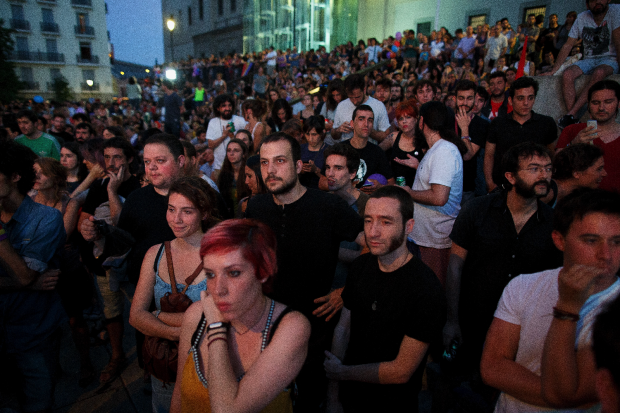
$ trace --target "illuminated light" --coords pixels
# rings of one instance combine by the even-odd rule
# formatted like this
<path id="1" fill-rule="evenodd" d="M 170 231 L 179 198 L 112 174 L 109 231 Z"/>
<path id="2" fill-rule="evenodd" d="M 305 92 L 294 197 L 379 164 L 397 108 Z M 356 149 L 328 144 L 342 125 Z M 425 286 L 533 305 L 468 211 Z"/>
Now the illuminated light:
<path id="1" fill-rule="evenodd" d="M 320 91 L 320 87 L 318 87 L 314 89 L 309 91 L 308 94 L 314 94 L 319 92 Z"/>
<path id="2" fill-rule="evenodd" d="M 170 19 L 168 19 L 166 23 L 167 27 L 170 30 L 168 31 L 173 31 L 175 29 L 175 25 L 176 25 L 174 20 Z"/>
<path id="3" fill-rule="evenodd" d="M 165 73 L 166 78 L 170 80 L 175 80 L 177 79 L 177 75 L 176 70 L 172 69 L 167 69 Z"/>
<path id="4" fill-rule="evenodd" d="M 149 69 L 145 69 L 145 71 L 146 73 L 150 73 L 150 70 Z"/>
<path id="5" fill-rule="evenodd" d="M 86 79 L 86 84 L 90 87 L 92 87 L 94 83 L 93 80 L 89 79 L 87 81 Z"/>
<path id="6" fill-rule="evenodd" d="M 122 71 L 119 73 L 122 75 L 126 74 Z"/>

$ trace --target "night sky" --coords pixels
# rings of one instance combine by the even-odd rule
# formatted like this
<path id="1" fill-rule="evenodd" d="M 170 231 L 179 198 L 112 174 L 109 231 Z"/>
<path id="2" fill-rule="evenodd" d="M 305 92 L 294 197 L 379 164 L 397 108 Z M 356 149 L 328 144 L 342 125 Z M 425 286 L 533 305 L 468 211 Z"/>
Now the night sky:
<path id="1" fill-rule="evenodd" d="M 114 50 L 116 59 L 150 66 L 154 65 L 156 59 L 160 64 L 164 61 L 163 44 L 163 27 L 161 9 L 161 0 L 107 0 L 108 9 L 107 24 Z"/>

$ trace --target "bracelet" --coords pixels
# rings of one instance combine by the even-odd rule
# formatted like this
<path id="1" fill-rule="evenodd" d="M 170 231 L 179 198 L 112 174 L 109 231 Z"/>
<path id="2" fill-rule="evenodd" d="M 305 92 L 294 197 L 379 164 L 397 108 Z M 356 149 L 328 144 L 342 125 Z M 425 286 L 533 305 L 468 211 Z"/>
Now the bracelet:
<path id="1" fill-rule="evenodd" d="M 574 322 L 576 322 L 580 320 L 580 316 L 581 315 L 568 312 L 561 310 L 556 307 L 553 307 L 553 314 L 554 318 L 561 320 L 566 320 Z"/>
<path id="2" fill-rule="evenodd" d="M 461 139 L 465 139 L 471 141 L 471 137 L 469 136 L 462 136 Z"/>
<path id="3" fill-rule="evenodd" d="M 222 337 L 218 337 L 208 342 L 207 347 L 208 349 L 210 346 L 210 345 L 219 340 L 222 340 L 226 342 L 227 344 L 227 339 Z"/>
<path id="4" fill-rule="evenodd" d="M 208 334 L 207 340 L 210 340 L 212 336 L 213 337 L 219 334 L 227 334 L 227 331 L 218 331 L 213 333 L 209 335 Z"/>

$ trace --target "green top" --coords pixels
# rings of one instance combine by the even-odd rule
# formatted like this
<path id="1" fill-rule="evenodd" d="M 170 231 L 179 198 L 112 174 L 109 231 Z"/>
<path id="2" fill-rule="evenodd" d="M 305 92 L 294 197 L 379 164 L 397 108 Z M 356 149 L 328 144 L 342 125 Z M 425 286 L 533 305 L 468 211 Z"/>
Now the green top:
<path id="1" fill-rule="evenodd" d="M 205 88 L 201 89 L 196 88 L 195 91 L 194 101 L 200 102 L 204 101 Z"/>
<path id="2" fill-rule="evenodd" d="M 46 133 L 42 133 L 40 137 L 36 139 L 31 139 L 22 134 L 15 139 L 15 142 L 19 143 L 30 148 L 40 157 L 49 157 L 60 161 L 60 145 L 54 137 Z"/>
<path id="3" fill-rule="evenodd" d="M 418 52 L 414 49 L 419 46 L 419 41 L 417 38 L 411 39 L 407 38 L 405 42 L 405 46 L 404 55 L 405 58 L 417 58 L 418 54 Z M 406 47 L 410 45 L 414 47 L 412 48 L 408 48 Z"/>

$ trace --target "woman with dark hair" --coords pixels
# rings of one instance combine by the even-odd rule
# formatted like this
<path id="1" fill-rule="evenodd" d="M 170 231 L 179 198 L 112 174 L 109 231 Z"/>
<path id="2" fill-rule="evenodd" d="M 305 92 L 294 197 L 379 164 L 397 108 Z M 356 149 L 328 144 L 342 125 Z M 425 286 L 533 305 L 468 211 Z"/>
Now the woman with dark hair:
<path id="1" fill-rule="evenodd" d="M 243 217 L 245 213 L 249 199 L 253 196 L 267 192 L 262 176 L 260 165 L 260 155 L 253 155 L 247 159 L 245 167 L 245 182 L 251 194 L 239 201 L 240 206 L 238 209 L 238 218 Z"/>
<path id="2" fill-rule="evenodd" d="M 272 106 L 271 116 L 268 120 L 268 124 L 272 131 L 277 132 L 281 131 L 281 129 L 285 122 L 289 120 L 293 117 L 292 113 L 292 109 L 289 103 L 284 99 L 279 99 L 274 102 L 273 108 Z"/>
<path id="3" fill-rule="evenodd" d="M 83 162 L 83 158 L 80 151 L 79 144 L 75 142 L 68 142 L 61 146 L 61 156 L 60 161 L 67 173 L 67 192 L 72 193 L 86 177 L 88 173 L 88 170 L 86 166 Z"/>
<path id="4" fill-rule="evenodd" d="M 314 110 L 312 102 L 312 96 L 308 94 L 305 95 L 300 98 L 302 98 L 301 103 L 306 107 L 295 116 L 303 122 L 308 119 L 312 116 L 314 116 Z"/>
<path id="5" fill-rule="evenodd" d="M 214 222 L 214 211 L 216 200 L 211 187 L 201 178 L 194 176 L 180 178 L 173 183 L 168 194 L 168 205 L 166 219 L 175 236 L 174 240 L 152 246 L 145 255 L 138 282 L 131 306 L 129 323 L 143 334 L 175 341 L 179 340 L 184 313 L 174 313 L 162 311 L 161 298 L 172 292 L 172 279 L 178 285 L 186 285 L 185 294 L 194 302 L 200 301 L 200 292 L 206 290 L 206 279 L 199 253 L 201 240 L 205 232 Z M 151 376 L 153 395 L 153 413 L 165 412 L 169 411 L 174 383 L 164 383 L 162 377 Z M 154 299 L 157 310 L 151 312 L 151 304 Z"/>
<path id="6" fill-rule="evenodd" d="M 577 18 L 577 14 L 575 11 L 571 11 L 566 15 L 566 19 L 564 24 L 558 29 L 557 35 L 553 37 L 553 42 L 555 49 L 553 52 L 556 58 L 558 54 L 563 45 L 565 44 L 568 39 L 569 34 L 575 21 Z M 580 40 L 576 43 L 578 43 L 582 40 Z"/>
<path id="7" fill-rule="evenodd" d="M 248 153 L 248 148 L 240 139 L 231 139 L 227 145 L 226 150 L 226 156 L 218 178 L 218 186 L 220 193 L 223 197 L 229 210 L 227 216 L 233 216 L 237 215 L 239 200 L 250 194 L 245 182 L 245 163 Z"/>
<path id="8" fill-rule="evenodd" d="M 417 137 L 415 131 L 415 125 L 418 119 L 418 113 L 417 106 L 411 101 L 406 101 L 398 104 L 395 111 L 395 115 L 400 131 L 391 133 L 379 146 L 385 151 L 387 158 L 391 160 L 392 173 L 396 177 L 404 177 L 406 186 L 411 187 L 413 184 L 418 166 L 428 148 L 427 144 L 421 137 Z"/>
<path id="9" fill-rule="evenodd" d="M 259 147 L 264 137 L 270 133 L 269 127 L 262 122 L 266 113 L 266 106 L 265 102 L 259 99 L 250 99 L 245 101 L 242 106 L 242 112 L 247 123 L 246 127 L 251 133 L 252 140 L 257 148 Z"/>
<path id="10" fill-rule="evenodd" d="M 340 79 L 335 79 L 330 82 L 326 93 L 326 101 L 322 108 L 320 113 L 327 121 L 325 125 L 326 133 L 325 142 L 329 145 L 335 144 L 335 142 L 332 138 L 330 132 L 332 128 L 335 117 L 336 108 L 340 102 L 348 98 L 344 85 L 344 82 Z"/>
<path id="11" fill-rule="evenodd" d="M 248 148 L 248 155 L 251 155 L 250 156 L 254 154 L 254 145 L 252 137 L 252 135 L 249 130 L 243 129 L 236 131 L 235 138 L 240 140 L 244 143 L 245 143 Z"/>
<path id="12" fill-rule="evenodd" d="M 300 371 L 306 357 L 310 330 L 309 322 L 303 315 L 265 296 L 269 289 L 271 278 L 276 273 L 276 237 L 269 227 L 259 221 L 244 219 L 235 219 L 222 222 L 207 232 L 203 238 L 200 253 L 207 278 L 207 291 L 201 293 L 201 302 L 192 304 L 185 314 L 180 336 L 178 375 L 171 406 L 171 413 L 235 411 L 233 412 L 292 412 L 292 382 Z"/>
<path id="13" fill-rule="evenodd" d="M 547 203 L 553 207 L 556 205 L 558 201 L 573 191 L 578 188 L 586 188 L 597 189 L 603 179 L 608 174 L 605 170 L 604 154 L 601 148 L 593 145 L 580 143 L 569 146 L 556 153 L 553 164 L 554 168 L 551 184 L 551 188 L 555 195 L 553 199 Z"/>
<path id="14" fill-rule="evenodd" d="M 71 198 L 76 198 L 82 194 L 81 201 L 82 203 L 85 199 L 85 195 L 91 184 L 96 180 L 105 177 L 105 163 L 103 151 L 104 140 L 100 138 L 88 139 L 79 149 L 84 164 L 89 172 L 87 176 L 71 194 Z"/>
<path id="15" fill-rule="evenodd" d="M 66 243 L 60 255 L 60 265 L 61 275 L 57 287 L 64 308 L 68 315 L 74 343 L 78 352 L 80 363 L 80 370 L 78 384 L 83 388 L 95 379 L 94 368 L 90 359 L 88 329 L 83 317 L 83 312 L 91 303 L 93 285 L 91 279 L 80 261 L 78 247 L 79 237 L 71 236 L 77 218 L 71 216 L 73 209 L 68 207 L 71 203 L 71 199 L 66 190 L 67 171 L 60 162 L 50 158 L 44 157 L 36 160 L 34 166 L 36 177 L 33 188 L 29 195 L 36 202 L 59 210 L 63 215 L 64 224 L 67 235 Z"/>

